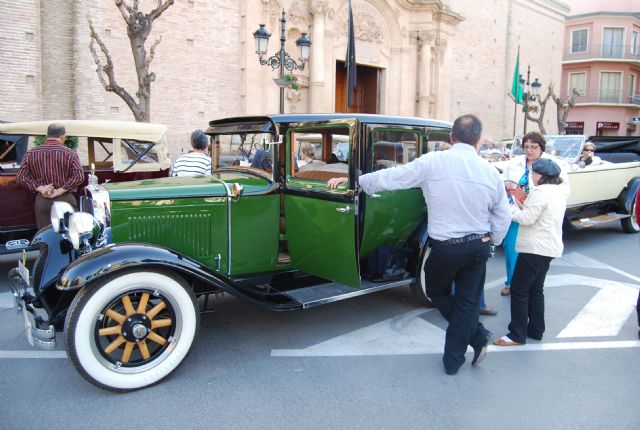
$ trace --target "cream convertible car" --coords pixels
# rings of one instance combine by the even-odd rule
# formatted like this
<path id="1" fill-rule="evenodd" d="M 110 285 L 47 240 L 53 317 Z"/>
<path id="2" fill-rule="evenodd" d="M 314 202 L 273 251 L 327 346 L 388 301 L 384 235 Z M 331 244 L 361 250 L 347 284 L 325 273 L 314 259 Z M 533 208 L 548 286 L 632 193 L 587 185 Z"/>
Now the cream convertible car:
<path id="1" fill-rule="evenodd" d="M 546 152 L 563 160 L 568 164 L 571 191 L 567 206 L 565 225 L 581 228 L 590 227 L 607 221 L 620 220 L 623 231 L 627 233 L 638 233 L 640 229 L 639 223 L 633 216 L 635 205 L 634 198 L 640 185 L 640 137 L 593 137 L 589 139 L 582 135 L 546 135 Z M 596 145 L 596 155 L 603 160 L 602 164 L 583 167 L 577 162 L 587 140 Z M 522 142 L 516 137 L 512 150 L 513 157 L 522 154 Z M 502 170 L 508 162 L 497 162 L 496 166 Z"/>

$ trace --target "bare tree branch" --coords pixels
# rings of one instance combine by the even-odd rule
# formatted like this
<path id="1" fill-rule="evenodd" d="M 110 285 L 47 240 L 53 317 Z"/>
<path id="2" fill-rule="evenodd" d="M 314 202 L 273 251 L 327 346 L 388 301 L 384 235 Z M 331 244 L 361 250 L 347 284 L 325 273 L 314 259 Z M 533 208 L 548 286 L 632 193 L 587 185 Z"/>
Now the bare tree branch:
<path id="1" fill-rule="evenodd" d="M 158 4 L 157 8 L 151 11 L 148 15 L 148 16 L 150 20 L 154 20 L 160 16 L 167 8 L 174 4 L 174 0 L 167 0 L 163 4 L 163 0 L 158 0 Z"/>
<path id="2" fill-rule="evenodd" d="M 102 41 L 93 26 L 92 20 L 88 18 L 91 34 L 90 32 L 91 42 L 89 46 L 92 53 L 92 55 L 97 66 L 97 73 L 100 81 L 106 91 L 113 92 L 122 98 L 135 115 L 140 109 L 133 97 L 123 88 L 117 84 L 115 76 L 113 61 L 107 47 Z M 103 65 L 95 48 L 94 41 L 99 45 L 101 50 L 104 55 L 107 63 Z M 102 73 L 103 73 L 107 76 L 108 82 L 106 82 Z"/>
<path id="3" fill-rule="evenodd" d="M 155 41 L 150 48 L 145 64 L 145 69 L 146 67 L 147 71 L 155 55 L 155 51 L 156 47 L 161 43 L 162 37 L 160 36 Z"/>
<path id="4" fill-rule="evenodd" d="M 130 15 L 131 17 L 133 11 L 132 10 L 130 6 L 123 0 L 114 0 L 115 5 L 117 6 L 121 13 L 125 22 L 129 25 L 130 25 Z"/>

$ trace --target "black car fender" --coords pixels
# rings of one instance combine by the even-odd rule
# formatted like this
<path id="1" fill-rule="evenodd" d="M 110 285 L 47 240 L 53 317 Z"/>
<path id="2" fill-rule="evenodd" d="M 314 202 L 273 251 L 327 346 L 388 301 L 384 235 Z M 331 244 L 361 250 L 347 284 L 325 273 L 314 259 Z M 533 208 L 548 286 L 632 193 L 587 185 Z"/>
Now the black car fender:
<path id="1" fill-rule="evenodd" d="M 622 192 L 619 198 L 620 205 L 628 212 L 626 213 L 632 214 L 633 204 L 639 188 L 640 188 L 640 177 L 635 177 L 630 180 L 625 188 Z"/>
<path id="2" fill-rule="evenodd" d="M 33 274 L 34 291 L 38 295 L 54 285 L 68 266 L 77 258 L 77 253 L 73 248 L 70 242 L 60 234 L 53 231 L 52 226 L 47 226 L 36 233 L 32 242 L 32 246 L 38 249 L 39 255 L 34 265 Z"/>
<path id="3" fill-rule="evenodd" d="M 232 285 L 223 275 L 212 272 L 209 268 L 197 261 L 170 249 L 156 245 L 137 243 L 130 243 L 126 244 L 109 245 L 82 256 L 72 263 L 61 276 L 57 288 L 62 291 L 75 291 L 96 280 L 125 270 L 136 269 L 149 269 L 158 268 L 172 271 L 182 275 L 188 279 L 197 279 L 214 287 L 233 294 L 237 294 Z"/>

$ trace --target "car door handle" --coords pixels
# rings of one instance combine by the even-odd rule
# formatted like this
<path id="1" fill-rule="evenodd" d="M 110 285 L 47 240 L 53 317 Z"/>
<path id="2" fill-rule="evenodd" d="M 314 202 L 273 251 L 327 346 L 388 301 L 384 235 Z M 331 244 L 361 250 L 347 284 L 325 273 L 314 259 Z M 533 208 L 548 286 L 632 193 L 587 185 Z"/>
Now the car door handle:
<path id="1" fill-rule="evenodd" d="M 341 213 L 350 213 L 351 209 L 351 207 L 347 206 L 346 207 L 338 208 L 336 208 L 336 212 L 337 211 Z"/>

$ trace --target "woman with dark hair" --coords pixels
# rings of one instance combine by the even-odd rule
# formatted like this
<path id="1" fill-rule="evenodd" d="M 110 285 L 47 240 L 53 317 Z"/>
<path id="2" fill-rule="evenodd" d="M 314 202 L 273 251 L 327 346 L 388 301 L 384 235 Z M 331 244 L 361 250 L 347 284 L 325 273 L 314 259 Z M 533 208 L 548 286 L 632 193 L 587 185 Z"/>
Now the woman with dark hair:
<path id="1" fill-rule="evenodd" d="M 523 203 L 533 185 L 531 170 L 532 164 L 538 160 L 543 158 L 554 159 L 561 167 L 561 176 L 564 182 L 563 189 L 566 194 L 565 198 L 569 197 L 569 187 L 568 176 L 563 164 L 554 157 L 545 152 L 546 141 L 543 135 L 538 132 L 531 132 L 524 135 L 522 139 L 522 147 L 525 154 L 513 158 L 503 172 L 503 179 L 514 186 L 513 188 L 508 188 L 507 191 L 510 195 L 510 200 L 516 199 Z M 510 287 L 518 255 L 515 249 L 519 226 L 517 222 L 513 221 L 503 242 L 503 247 L 505 255 L 506 273 L 506 278 L 505 285 L 500 294 L 506 296 L 510 294 Z"/>
<path id="2" fill-rule="evenodd" d="M 520 224 L 516 247 L 518 254 L 511 287 L 511 321 L 508 327 L 509 333 L 493 343 L 500 346 L 516 346 L 525 344 L 528 337 L 541 341 L 545 329 L 544 314 L 544 298 L 543 289 L 545 279 L 551 260 L 561 256 L 563 251 L 562 227 L 566 206 L 566 198 L 562 186 L 563 181 L 560 177 L 561 168 L 551 159 L 542 158 L 531 165 L 534 188 L 532 188 L 524 204 L 517 201 L 513 208 L 512 219 Z"/>

